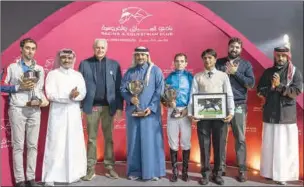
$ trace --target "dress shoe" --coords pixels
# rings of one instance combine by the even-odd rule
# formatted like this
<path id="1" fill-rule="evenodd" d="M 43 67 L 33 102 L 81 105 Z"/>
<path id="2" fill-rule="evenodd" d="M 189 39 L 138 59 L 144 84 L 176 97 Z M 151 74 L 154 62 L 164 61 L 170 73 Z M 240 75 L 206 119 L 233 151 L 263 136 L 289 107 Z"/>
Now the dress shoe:
<path id="1" fill-rule="evenodd" d="M 209 177 L 204 176 L 199 180 L 199 184 L 203 185 L 207 185 L 209 182 Z"/>
<path id="2" fill-rule="evenodd" d="M 15 187 L 25 187 L 26 186 L 24 181 L 22 181 L 17 183 L 16 182 Z"/>
<path id="3" fill-rule="evenodd" d="M 39 185 L 39 184 L 34 181 L 36 180 L 30 180 L 26 182 L 26 186 L 33 187 L 38 187 L 42 185 Z"/>
<path id="4" fill-rule="evenodd" d="M 215 183 L 219 185 L 223 185 L 224 183 L 224 181 L 222 177 L 218 175 L 214 176 L 213 175 L 212 179 Z"/>
<path id="5" fill-rule="evenodd" d="M 110 178 L 117 179 L 119 178 L 119 175 L 113 170 L 115 169 L 109 169 L 107 174 L 106 172 L 106 176 Z"/>
<path id="6" fill-rule="evenodd" d="M 247 180 L 247 178 L 245 172 L 240 172 L 237 178 L 238 181 L 241 182 L 246 182 Z"/>

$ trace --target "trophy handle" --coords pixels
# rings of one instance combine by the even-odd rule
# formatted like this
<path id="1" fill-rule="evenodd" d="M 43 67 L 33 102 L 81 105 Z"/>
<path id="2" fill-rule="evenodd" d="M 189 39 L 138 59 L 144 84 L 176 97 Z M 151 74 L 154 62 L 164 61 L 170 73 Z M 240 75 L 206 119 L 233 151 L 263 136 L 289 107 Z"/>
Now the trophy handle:
<path id="1" fill-rule="evenodd" d="M 140 104 L 135 105 L 136 107 L 136 111 L 139 111 L 140 110 L 139 105 Z M 134 94 L 134 97 L 138 99 L 138 94 Z"/>

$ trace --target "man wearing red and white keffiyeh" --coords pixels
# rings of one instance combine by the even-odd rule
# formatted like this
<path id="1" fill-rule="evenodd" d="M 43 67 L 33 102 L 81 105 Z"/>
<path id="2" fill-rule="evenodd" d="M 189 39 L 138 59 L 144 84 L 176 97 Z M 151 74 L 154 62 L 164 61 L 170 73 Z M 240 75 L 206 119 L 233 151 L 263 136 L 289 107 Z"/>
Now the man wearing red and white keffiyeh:
<path id="1" fill-rule="evenodd" d="M 265 70 L 265 71 L 260 79 L 257 89 L 258 96 L 262 97 L 266 101 L 263 107 L 263 128 L 260 170 L 260 175 L 273 180 L 282 185 L 286 184 L 286 181 L 291 181 L 298 180 L 299 176 L 299 148 L 297 120 L 296 97 L 301 94 L 303 89 L 302 76 L 299 70 L 292 64 L 291 59 L 290 49 L 286 47 L 279 47 L 274 49 L 274 66 Z"/>

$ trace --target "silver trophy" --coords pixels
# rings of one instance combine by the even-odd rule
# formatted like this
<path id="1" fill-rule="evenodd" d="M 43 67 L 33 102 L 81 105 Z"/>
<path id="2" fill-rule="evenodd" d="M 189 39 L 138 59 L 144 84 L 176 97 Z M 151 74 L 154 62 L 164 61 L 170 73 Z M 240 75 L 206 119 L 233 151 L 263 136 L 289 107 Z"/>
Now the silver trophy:
<path id="1" fill-rule="evenodd" d="M 165 88 L 164 94 L 162 100 L 163 98 L 163 102 L 166 103 L 166 104 L 175 102 L 176 104 L 177 93 L 178 92 L 169 85 L 166 85 Z M 172 111 L 171 116 L 172 118 L 176 118 L 183 117 L 182 115 L 182 111 L 176 108 L 176 106 L 175 106 Z"/>
<path id="2" fill-rule="evenodd" d="M 128 90 L 134 97 L 138 98 L 138 95 L 141 94 L 144 88 L 144 84 L 143 81 L 139 80 L 134 80 L 130 82 L 129 82 L 127 86 Z M 133 110 L 132 116 L 141 117 L 145 116 L 145 112 L 139 108 L 139 105 L 136 105 L 136 108 L 134 112 Z"/>
<path id="3" fill-rule="evenodd" d="M 39 80 L 40 76 L 40 72 L 32 69 L 24 73 L 22 79 L 23 82 L 28 82 L 37 83 Z M 34 88 L 29 91 L 29 96 L 31 99 L 26 104 L 26 106 L 39 106 L 42 102 L 42 100 L 37 97 L 35 93 Z"/>

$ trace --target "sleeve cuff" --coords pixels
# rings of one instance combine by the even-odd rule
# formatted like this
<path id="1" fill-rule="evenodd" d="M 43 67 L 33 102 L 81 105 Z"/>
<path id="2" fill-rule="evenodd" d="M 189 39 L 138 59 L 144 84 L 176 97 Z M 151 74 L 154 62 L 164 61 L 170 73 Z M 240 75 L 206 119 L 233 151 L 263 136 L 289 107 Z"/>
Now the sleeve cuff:
<path id="1" fill-rule="evenodd" d="M 154 105 L 150 105 L 148 108 L 154 113 L 156 113 L 157 107 Z"/>
<path id="2" fill-rule="evenodd" d="M 239 77 L 240 74 L 239 71 L 236 71 L 234 75 L 237 77 Z"/>
<path id="3" fill-rule="evenodd" d="M 18 92 L 20 85 L 15 85 L 13 88 L 13 90 L 14 92 Z"/>

